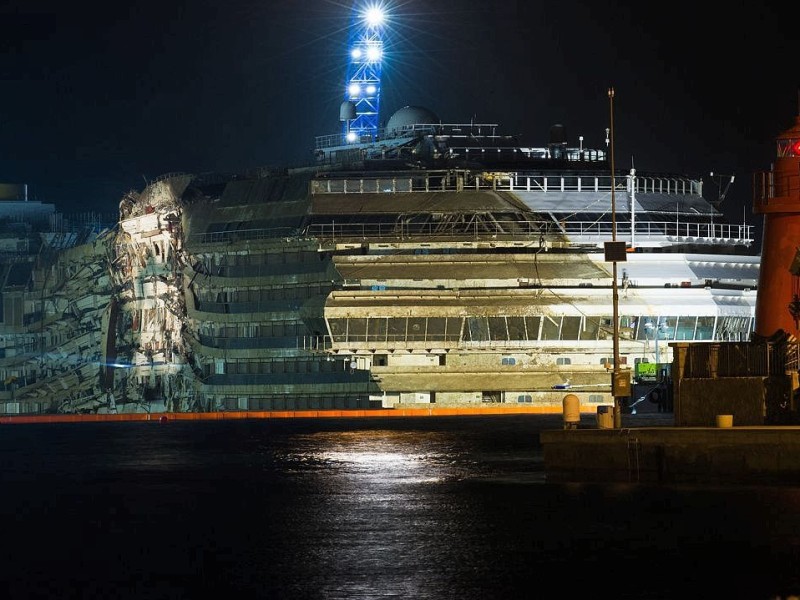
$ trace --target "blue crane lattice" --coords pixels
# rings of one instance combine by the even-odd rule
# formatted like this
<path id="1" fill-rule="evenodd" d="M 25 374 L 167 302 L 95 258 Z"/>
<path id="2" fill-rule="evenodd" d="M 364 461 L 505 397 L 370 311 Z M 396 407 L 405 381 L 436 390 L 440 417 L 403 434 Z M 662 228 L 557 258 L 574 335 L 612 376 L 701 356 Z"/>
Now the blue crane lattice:
<path id="1" fill-rule="evenodd" d="M 351 103 L 355 109 L 354 118 L 343 119 L 343 132 L 348 142 L 373 141 L 378 133 L 381 84 L 381 68 L 383 57 L 384 12 L 380 5 L 357 0 L 354 4 L 348 49 L 348 61 L 344 96 L 345 102 Z"/>

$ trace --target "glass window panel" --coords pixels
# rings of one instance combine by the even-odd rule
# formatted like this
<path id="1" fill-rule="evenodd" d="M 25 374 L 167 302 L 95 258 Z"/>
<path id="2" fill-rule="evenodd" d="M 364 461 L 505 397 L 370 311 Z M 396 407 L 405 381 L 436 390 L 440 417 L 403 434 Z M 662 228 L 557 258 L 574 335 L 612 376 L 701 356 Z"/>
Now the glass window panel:
<path id="1" fill-rule="evenodd" d="M 442 317 L 429 317 L 427 320 L 427 331 L 426 338 L 427 340 L 442 341 L 445 339 L 446 323 L 446 318 Z"/>
<path id="2" fill-rule="evenodd" d="M 426 320 L 425 318 L 408 318 L 408 337 L 409 341 L 425 341 Z"/>
<path id="3" fill-rule="evenodd" d="M 629 316 L 620 316 L 620 339 L 636 339 L 638 318 Z"/>
<path id="4" fill-rule="evenodd" d="M 560 317 L 555 317 L 545 316 L 542 320 L 542 325 L 541 340 L 558 340 L 559 338 L 561 319 Z"/>
<path id="5" fill-rule="evenodd" d="M 711 316 L 702 316 L 697 318 L 697 324 L 695 336 L 694 340 L 709 340 L 713 339 L 715 317 Z"/>
<path id="6" fill-rule="evenodd" d="M 579 339 L 581 321 L 581 317 L 577 316 L 565 316 L 562 321 L 561 334 L 560 339 L 569 340 L 575 340 Z"/>
<path id="7" fill-rule="evenodd" d="M 605 340 L 609 340 L 613 339 L 613 318 L 610 316 L 603 316 L 599 317 L 598 324 L 598 339 Z"/>
<path id="8" fill-rule="evenodd" d="M 509 334 L 509 339 L 514 340 L 526 340 L 524 318 L 520 317 L 507 317 L 506 321 Z"/>
<path id="9" fill-rule="evenodd" d="M 695 328 L 697 317 L 682 316 L 678 318 L 675 340 L 694 340 Z"/>
<path id="10" fill-rule="evenodd" d="M 653 340 L 656 323 L 656 317 L 650 316 L 642 316 L 637 329 L 637 334 L 636 339 L 643 340 Z"/>
<path id="11" fill-rule="evenodd" d="M 388 318 L 388 335 L 389 341 L 404 341 L 406 337 L 407 320 L 404 316 L 400 318 Z"/>
<path id="12" fill-rule="evenodd" d="M 493 340 L 507 340 L 508 336 L 506 328 L 505 317 L 489 317 L 488 319 L 490 338 Z"/>
<path id="13" fill-rule="evenodd" d="M 355 342 L 362 342 L 366 340 L 366 328 L 367 320 L 364 318 L 353 318 L 348 320 L 348 341 Z"/>
<path id="14" fill-rule="evenodd" d="M 489 332 L 487 319 L 484 317 L 468 317 L 467 323 L 470 341 L 488 341 L 489 337 Z"/>
<path id="15" fill-rule="evenodd" d="M 376 341 L 380 342 L 385 341 L 387 330 L 387 318 L 369 318 L 367 324 L 368 328 L 367 341 Z"/>
<path id="16" fill-rule="evenodd" d="M 331 332 L 332 338 L 334 342 L 346 342 L 346 328 L 347 324 L 346 319 L 329 319 L 329 325 Z"/>
<path id="17" fill-rule="evenodd" d="M 676 335 L 677 327 L 677 316 L 666 316 L 661 319 L 659 323 L 659 339 L 664 340 L 674 340 Z"/>
<path id="18" fill-rule="evenodd" d="M 593 340 L 597 339 L 599 330 L 599 320 L 595 317 L 585 317 L 583 321 L 579 339 L 584 340 Z"/>
<path id="19" fill-rule="evenodd" d="M 446 336 L 448 341 L 459 341 L 461 334 L 461 330 L 463 319 L 459 317 L 448 317 L 446 320 Z"/>
<path id="20" fill-rule="evenodd" d="M 533 317 L 525 317 L 526 328 L 527 332 L 527 339 L 535 341 L 539 339 L 539 333 L 541 321 L 541 317 L 537 316 Z"/>

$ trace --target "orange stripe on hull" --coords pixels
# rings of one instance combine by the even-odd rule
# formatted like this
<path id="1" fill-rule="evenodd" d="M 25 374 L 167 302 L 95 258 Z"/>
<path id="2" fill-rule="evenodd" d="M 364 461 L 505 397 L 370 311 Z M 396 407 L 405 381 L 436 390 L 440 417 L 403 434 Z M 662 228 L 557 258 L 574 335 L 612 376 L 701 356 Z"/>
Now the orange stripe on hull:
<path id="1" fill-rule="evenodd" d="M 142 413 L 77 415 L 71 414 L 47 415 L 14 415 L 0 416 L 0 424 L 64 423 L 152 421 L 161 423 L 172 421 L 196 421 L 244 419 L 287 419 L 310 418 L 386 418 L 456 416 L 532 414 L 562 414 L 562 406 L 545 406 L 515 407 L 504 408 L 498 407 L 452 407 L 357 410 L 309 410 L 287 411 L 245 411 L 190 413 L 158 413 L 152 414 Z M 590 410 L 581 411 L 587 414 L 595 414 L 596 409 L 593 405 Z"/>

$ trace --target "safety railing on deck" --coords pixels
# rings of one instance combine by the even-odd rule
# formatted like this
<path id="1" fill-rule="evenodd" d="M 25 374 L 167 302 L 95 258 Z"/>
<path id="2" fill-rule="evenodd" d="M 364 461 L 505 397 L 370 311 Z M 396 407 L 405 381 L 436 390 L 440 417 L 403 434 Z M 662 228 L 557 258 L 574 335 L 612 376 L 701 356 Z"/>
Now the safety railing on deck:
<path id="1" fill-rule="evenodd" d="M 329 241 L 357 239 L 404 239 L 418 237 L 433 237 L 441 239 L 465 238 L 480 239 L 487 237 L 497 239 L 531 236 L 537 239 L 543 235 L 567 235 L 573 243 L 594 242 L 611 237 L 612 223 L 604 221 L 579 221 L 557 222 L 550 220 L 525 220 L 503 221 L 488 219 L 475 219 L 468 223 L 462 221 L 444 222 L 409 222 L 405 221 L 370 223 L 318 223 L 310 225 L 302 231 L 289 228 L 268 228 L 199 233 L 189 236 L 188 244 L 207 244 L 301 236 Z M 633 229 L 635 241 L 675 238 L 688 242 L 709 243 L 753 243 L 753 226 L 740 224 L 730 224 L 669 221 L 642 221 L 635 222 Z M 617 222 L 617 235 L 624 240 L 631 238 L 631 224 L 627 222 Z"/>
<path id="2" fill-rule="evenodd" d="M 419 172 L 404 172 L 364 177 L 322 177 L 311 181 L 311 194 L 320 194 L 444 192 L 475 191 L 559 192 L 611 192 L 612 180 L 610 173 L 566 173 L 544 174 L 492 171 L 475 172 L 462 170 L 432 170 Z M 662 176 L 639 176 L 621 175 L 614 182 L 616 190 L 640 193 L 681 194 L 702 194 L 702 181 L 687 178 Z"/>
<path id="3" fill-rule="evenodd" d="M 527 220 L 501 221 L 476 219 L 469 223 L 459 222 L 409 222 L 375 223 L 316 223 L 306 228 L 305 234 L 318 239 L 333 240 L 432 237 L 443 239 L 468 236 L 477 239 L 488 236 L 499 240 L 505 235 L 510 237 L 552 235 L 568 235 L 572 242 L 591 242 L 612 237 L 612 223 L 604 221 L 579 221 L 557 222 L 550 220 Z M 710 243 L 750 243 L 753 239 L 753 227 L 748 225 L 709 223 L 682 223 L 674 221 L 638 221 L 633 226 L 628 222 L 617 223 L 617 236 L 630 241 L 632 229 L 636 240 L 678 238 L 687 242 Z"/>

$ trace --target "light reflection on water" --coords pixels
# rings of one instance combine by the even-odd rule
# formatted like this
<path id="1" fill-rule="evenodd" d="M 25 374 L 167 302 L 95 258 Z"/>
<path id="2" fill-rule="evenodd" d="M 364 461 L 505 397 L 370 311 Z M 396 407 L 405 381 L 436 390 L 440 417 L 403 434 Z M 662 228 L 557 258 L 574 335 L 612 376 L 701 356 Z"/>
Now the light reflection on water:
<path id="1" fill-rule="evenodd" d="M 538 430 L 561 426 L 558 419 L 530 416 L 402 420 L 389 423 L 366 420 L 322 420 L 303 422 L 244 422 L 22 426 L 4 427 L 0 439 L 3 487 L 0 508 L 8 518 L 2 529 L 4 547 L 11 549 L 0 563 L 0 581 L 8 584 L 4 598 L 65 597 L 56 591 L 70 589 L 74 598 L 191 598 L 204 596 L 292 599 L 412 598 L 509 599 L 551 595 L 554 589 L 570 597 L 612 591 L 615 598 L 699 597 L 708 585 L 720 596 L 768 598 L 800 592 L 800 489 L 720 488 L 548 483 L 543 473 Z M 715 565 L 725 565 L 724 577 Z"/>
<path id="2" fill-rule="evenodd" d="M 441 436 L 435 436 L 387 430 L 370 431 L 318 433 L 299 439 L 299 446 L 308 450 L 290 451 L 276 458 L 297 472 L 307 469 L 320 469 L 330 472 L 335 472 L 341 477 L 353 479 L 353 485 L 378 485 L 428 483 L 465 478 L 470 474 L 475 475 L 475 464 L 450 444 L 443 447 Z"/>

